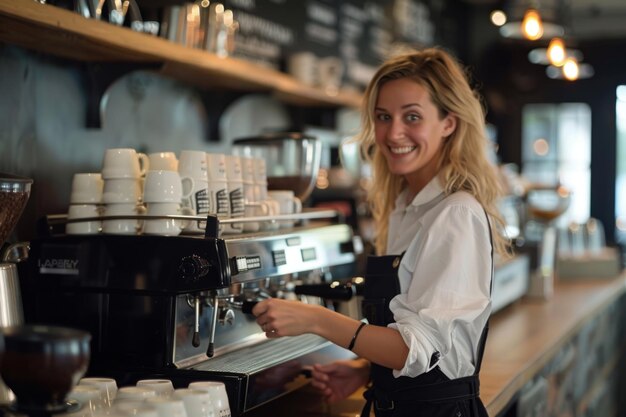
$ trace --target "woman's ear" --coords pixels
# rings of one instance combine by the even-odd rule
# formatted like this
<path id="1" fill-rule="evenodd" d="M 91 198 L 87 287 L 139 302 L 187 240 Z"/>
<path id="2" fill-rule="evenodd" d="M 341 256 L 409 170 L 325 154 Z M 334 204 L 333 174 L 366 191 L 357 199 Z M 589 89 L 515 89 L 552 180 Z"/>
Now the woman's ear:
<path id="1" fill-rule="evenodd" d="M 445 138 L 449 137 L 455 130 L 457 125 L 457 120 L 458 120 L 456 115 L 451 113 L 449 113 L 445 116 L 444 121 L 444 129 L 442 133 Z"/>

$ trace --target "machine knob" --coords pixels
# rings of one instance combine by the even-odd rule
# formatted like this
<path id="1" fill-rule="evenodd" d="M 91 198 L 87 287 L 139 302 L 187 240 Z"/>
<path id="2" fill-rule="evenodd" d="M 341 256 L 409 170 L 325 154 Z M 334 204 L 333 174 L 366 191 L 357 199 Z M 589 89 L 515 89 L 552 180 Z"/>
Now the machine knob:
<path id="1" fill-rule="evenodd" d="M 183 258 L 179 266 L 179 270 L 183 278 L 190 278 L 196 280 L 208 274 L 211 266 L 209 261 L 197 255 L 192 255 Z"/>

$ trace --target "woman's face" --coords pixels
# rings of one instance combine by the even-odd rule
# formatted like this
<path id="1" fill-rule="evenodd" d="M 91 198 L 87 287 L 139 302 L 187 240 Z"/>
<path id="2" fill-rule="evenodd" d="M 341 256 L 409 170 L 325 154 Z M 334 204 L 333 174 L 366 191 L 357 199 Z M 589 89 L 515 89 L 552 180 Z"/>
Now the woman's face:
<path id="1" fill-rule="evenodd" d="M 427 90 L 416 82 L 408 78 L 402 78 L 386 82 L 380 89 L 374 111 L 375 135 L 377 145 L 387 161 L 388 167 L 391 173 L 404 176 L 412 190 L 416 192 L 420 190 L 432 179 L 437 172 L 437 163 L 442 150 L 443 139 L 450 135 L 456 127 L 456 120 L 454 116 L 448 115 L 441 119 L 437 108 L 433 103 Z"/>

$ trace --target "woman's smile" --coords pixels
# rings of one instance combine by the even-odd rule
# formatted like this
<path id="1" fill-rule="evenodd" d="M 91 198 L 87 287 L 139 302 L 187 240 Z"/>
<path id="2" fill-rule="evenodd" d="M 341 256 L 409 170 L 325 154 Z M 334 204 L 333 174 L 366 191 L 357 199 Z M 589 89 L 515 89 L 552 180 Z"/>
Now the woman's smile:
<path id="1" fill-rule="evenodd" d="M 398 155 L 402 155 L 407 154 L 418 148 L 415 146 L 404 146 L 402 147 L 389 147 L 391 153 Z"/>

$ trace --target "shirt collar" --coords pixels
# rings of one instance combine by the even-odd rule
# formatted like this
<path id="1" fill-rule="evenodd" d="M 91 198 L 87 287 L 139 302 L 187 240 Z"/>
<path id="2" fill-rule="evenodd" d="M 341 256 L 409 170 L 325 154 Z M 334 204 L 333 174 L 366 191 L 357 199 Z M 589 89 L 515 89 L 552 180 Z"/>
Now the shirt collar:
<path id="1" fill-rule="evenodd" d="M 445 192 L 438 175 L 435 175 L 427 185 L 416 195 L 408 206 L 416 208 L 432 201 L 443 193 Z M 405 188 L 398 197 L 396 201 L 396 207 L 401 208 L 407 208 L 406 200 L 406 196 L 408 192 L 408 188 Z"/>

